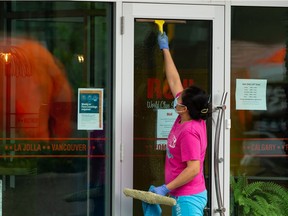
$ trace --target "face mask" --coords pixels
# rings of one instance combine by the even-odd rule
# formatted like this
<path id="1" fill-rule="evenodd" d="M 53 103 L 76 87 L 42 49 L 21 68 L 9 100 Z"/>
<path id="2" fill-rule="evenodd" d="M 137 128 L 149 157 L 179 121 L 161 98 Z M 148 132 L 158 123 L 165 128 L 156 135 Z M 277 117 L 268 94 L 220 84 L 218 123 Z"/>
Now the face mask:
<path id="1" fill-rule="evenodd" d="M 176 113 L 178 113 L 178 114 L 183 112 L 185 111 L 179 111 L 176 109 L 177 105 L 180 106 L 184 106 L 186 105 L 180 104 L 178 102 L 178 97 L 176 97 L 173 102 L 173 107 Z"/>
<path id="2" fill-rule="evenodd" d="M 173 107 L 175 110 L 178 103 L 178 97 L 176 97 L 173 102 Z"/>

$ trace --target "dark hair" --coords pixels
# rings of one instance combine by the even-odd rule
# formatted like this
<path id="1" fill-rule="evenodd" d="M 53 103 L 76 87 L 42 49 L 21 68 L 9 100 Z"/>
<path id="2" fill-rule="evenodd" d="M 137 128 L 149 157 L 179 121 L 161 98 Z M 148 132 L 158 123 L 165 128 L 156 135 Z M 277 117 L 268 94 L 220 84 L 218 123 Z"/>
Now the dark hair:
<path id="1" fill-rule="evenodd" d="M 198 87 L 194 86 L 190 86 L 183 91 L 182 96 L 182 104 L 186 106 L 189 112 L 189 114 L 192 119 L 197 120 L 201 119 L 206 120 L 211 114 L 209 95 L 207 95 L 205 91 Z"/>

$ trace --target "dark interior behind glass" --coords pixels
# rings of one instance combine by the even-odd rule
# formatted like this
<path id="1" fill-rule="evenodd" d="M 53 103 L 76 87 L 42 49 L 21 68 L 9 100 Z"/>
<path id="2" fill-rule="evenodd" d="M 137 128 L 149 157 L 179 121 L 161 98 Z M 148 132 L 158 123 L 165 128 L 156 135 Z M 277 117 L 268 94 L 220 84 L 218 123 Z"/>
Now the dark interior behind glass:
<path id="1" fill-rule="evenodd" d="M 288 82 L 287 75 L 287 70 L 288 18 L 288 12 L 287 8 L 267 7 L 232 7 L 231 34 L 231 119 L 232 123 L 231 134 L 231 174 L 236 180 L 241 176 L 247 176 L 249 183 L 257 181 L 270 182 L 276 183 L 286 188 L 288 180 L 287 140 L 288 136 L 287 131 L 288 126 L 287 115 Z M 265 96 L 267 108 L 263 110 L 249 109 L 236 109 L 236 81 L 240 79 L 245 81 L 249 80 L 262 81 L 267 81 Z M 237 209 L 235 213 L 237 216 Z"/>
<path id="2" fill-rule="evenodd" d="M 0 111 L 1 144 L 0 167 L 3 216 L 44 215 L 108 215 L 111 210 L 111 164 L 112 90 L 112 55 L 111 51 L 112 37 L 112 5 L 108 3 L 83 2 L 31 1 L 0 1 L 0 8 L 0 89 L 1 106 Z M 102 88 L 104 93 L 103 110 L 103 130 L 77 130 L 77 108 L 78 88 Z"/>

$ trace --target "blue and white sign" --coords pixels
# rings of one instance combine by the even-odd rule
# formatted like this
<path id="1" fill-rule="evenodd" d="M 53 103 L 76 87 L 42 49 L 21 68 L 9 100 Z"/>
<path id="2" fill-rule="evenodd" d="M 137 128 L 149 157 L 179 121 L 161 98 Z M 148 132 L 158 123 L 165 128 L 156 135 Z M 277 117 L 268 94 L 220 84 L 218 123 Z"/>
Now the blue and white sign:
<path id="1" fill-rule="evenodd" d="M 78 91 L 78 105 L 77 126 L 78 130 L 103 130 L 103 89 L 91 88 L 79 88 Z"/>

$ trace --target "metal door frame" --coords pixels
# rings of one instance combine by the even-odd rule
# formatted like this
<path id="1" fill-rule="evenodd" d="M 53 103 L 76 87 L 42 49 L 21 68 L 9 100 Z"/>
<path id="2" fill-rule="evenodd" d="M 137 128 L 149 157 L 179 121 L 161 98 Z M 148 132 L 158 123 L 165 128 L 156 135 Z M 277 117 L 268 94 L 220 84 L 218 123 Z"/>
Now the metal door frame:
<path id="1" fill-rule="evenodd" d="M 212 42 L 213 46 L 212 55 L 212 90 L 213 94 L 212 99 L 214 108 L 221 105 L 221 99 L 224 92 L 229 92 L 230 72 L 227 67 L 229 64 L 224 60 L 229 50 L 224 44 L 224 39 L 227 34 L 225 31 L 225 22 L 224 17 L 228 13 L 224 6 L 200 5 L 161 4 L 123 3 L 122 8 L 121 26 L 119 30 L 121 31 L 121 54 L 122 58 L 121 65 L 121 78 L 121 111 L 121 123 L 117 123 L 122 128 L 120 133 L 121 137 L 120 146 L 115 149 L 115 163 L 119 169 L 115 174 L 115 178 L 119 178 L 115 187 L 116 192 L 115 196 L 120 202 L 115 204 L 120 207 L 119 211 L 113 211 L 118 215 L 128 216 L 132 214 L 133 206 L 131 198 L 127 198 L 123 193 L 123 188 L 133 188 L 133 132 L 134 94 L 134 20 L 136 18 L 152 18 L 167 19 L 212 20 L 213 24 L 213 35 Z M 212 130 L 212 161 L 219 161 L 219 174 L 220 190 L 222 193 L 223 205 L 226 209 L 225 215 L 229 214 L 230 186 L 230 175 L 229 128 L 230 114 L 229 105 L 229 94 L 226 101 L 226 108 L 224 113 L 220 115 L 221 127 L 219 134 L 219 152 L 215 155 L 220 158 L 215 158 L 214 150 L 215 142 L 215 128 L 218 114 L 216 112 L 213 116 L 214 122 Z M 219 215 L 220 210 L 217 201 L 214 172 L 215 174 L 215 169 L 213 164 L 211 168 L 212 172 L 211 177 L 212 181 L 211 202 L 211 215 Z"/>

